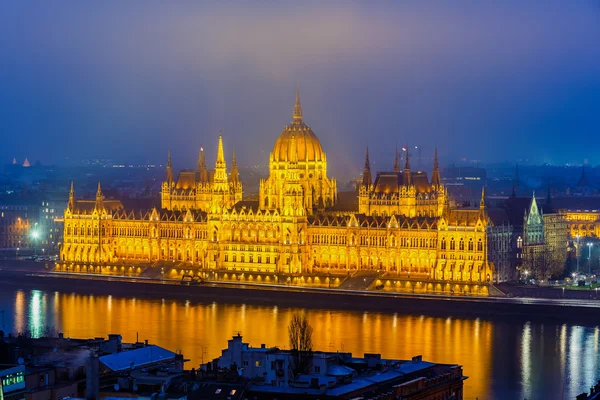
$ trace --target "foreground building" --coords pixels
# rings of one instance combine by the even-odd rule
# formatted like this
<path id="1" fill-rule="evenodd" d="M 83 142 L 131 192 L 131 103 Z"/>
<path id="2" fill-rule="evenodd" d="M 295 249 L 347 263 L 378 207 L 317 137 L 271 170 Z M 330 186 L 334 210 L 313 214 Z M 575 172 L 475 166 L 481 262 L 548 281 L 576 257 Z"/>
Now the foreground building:
<path id="1" fill-rule="evenodd" d="M 414 357 L 410 360 L 393 360 L 383 359 L 380 354 L 366 354 L 362 357 L 353 357 L 351 353 L 315 351 L 301 355 L 305 372 L 298 372 L 297 366 L 299 358 L 294 352 L 264 346 L 255 348 L 242 341 L 242 336 L 238 334 L 228 341 L 228 348 L 223 350 L 221 357 L 201 367 L 203 371 L 215 371 L 232 370 L 250 382 L 246 389 L 249 398 L 264 399 L 382 399 L 463 399 L 463 381 L 468 378 L 464 376 L 460 365 L 439 364 L 423 361 L 421 356 Z"/>
<path id="2" fill-rule="evenodd" d="M 424 172 L 411 170 L 408 151 L 403 168 L 400 168 L 397 151 L 393 171 L 378 172 L 373 180 L 367 151 L 362 181 L 355 195 L 357 206 L 343 208 L 339 202 L 336 180 L 327 176 L 327 156 L 314 132 L 304 121 L 299 97 L 297 93 L 292 121 L 279 136 L 269 157 L 269 177 L 260 181 L 258 202 L 244 200 L 234 153 L 231 168 L 227 169 L 222 135 L 219 139 L 214 170 L 208 171 L 204 152 L 201 148 L 196 170 L 181 171 L 175 180 L 169 153 L 165 180 L 161 192 L 161 207 L 142 210 L 125 209 L 119 200 L 105 200 L 99 184 L 95 200 L 78 200 L 72 187 L 64 217 L 64 241 L 60 252 L 61 268 L 78 271 L 97 272 L 131 269 L 132 264 L 163 267 L 167 264 L 195 271 L 229 271 L 233 273 L 310 274 L 321 272 L 346 274 L 361 270 L 385 272 L 411 278 L 468 283 L 485 283 L 495 280 L 495 268 L 488 256 L 488 230 L 494 223 L 488 214 L 483 191 L 479 208 L 451 208 L 447 191 L 441 180 L 436 150 L 431 180 Z"/>

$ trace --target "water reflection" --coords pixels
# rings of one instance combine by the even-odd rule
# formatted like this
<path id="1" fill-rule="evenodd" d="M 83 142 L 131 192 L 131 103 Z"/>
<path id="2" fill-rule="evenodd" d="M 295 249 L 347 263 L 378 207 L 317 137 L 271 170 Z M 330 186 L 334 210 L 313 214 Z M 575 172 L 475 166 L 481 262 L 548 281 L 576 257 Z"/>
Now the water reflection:
<path id="1" fill-rule="evenodd" d="M 598 352 L 599 328 L 512 321 L 452 318 L 327 310 L 304 310 L 274 306 L 259 306 L 250 304 L 200 303 L 194 300 L 147 299 L 69 294 L 56 292 L 49 296 L 46 292 L 34 290 L 29 292 L 18 291 L 0 295 L 0 309 L 13 307 L 14 317 L 10 330 L 14 332 L 29 329 L 34 336 L 41 335 L 46 325 L 53 325 L 70 337 L 86 337 L 105 336 L 110 333 L 121 333 L 125 341 L 147 340 L 173 350 L 181 349 L 190 360 L 189 367 L 197 366 L 201 360 L 217 357 L 229 338 L 237 332 L 242 332 L 245 340 L 256 346 L 265 343 L 270 346 L 287 347 L 287 326 L 294 312 L 305 312 L 314 328 L 314 345 L 318 349 L 350 351 L 359 354 L 367 352 L 380 353 L 386 357 L 406 359 L 421 353 L 425 359 L 449 363 L 460 363 L 469 377 L 465 388 L 466 398 L 535 398 L 563 393 L 566 398 L 571 398 L 594 383 L 600 375 Z"/>

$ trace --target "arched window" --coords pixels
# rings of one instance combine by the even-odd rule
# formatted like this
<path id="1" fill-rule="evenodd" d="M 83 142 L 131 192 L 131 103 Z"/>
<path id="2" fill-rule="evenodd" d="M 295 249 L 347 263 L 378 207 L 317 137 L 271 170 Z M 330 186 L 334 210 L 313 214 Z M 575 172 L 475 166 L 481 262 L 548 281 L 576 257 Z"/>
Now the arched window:
<path id="1" fill-rule="evenodd" d="M 460 251 L 464 251 L 464 239 L 462 238 L 460 238 L 459 245 L 459 249 Z"/>
<path id="2" fill-rule="evenodd" d="M 241 254 L 240 259 L 240 260 L 243 264 L 245 261 L 245 255 L 243 254 Z"/>
<path id="3" fill-rule="evenodd" d="M 441 244 L 441 248 L 442 250 L 446 250 L 446 238 L 442 238 Z"/>
<path id="4" fill-rule="evenodd" d="M 521 236 L 520 235 L 517 239 L 517 248 L 521 249 L 523 246 L 523 240 Z"/>
<path id="5" fill-rule="evenodd" d="M 468 249 L 469 251 L 473 251 L 474 249 L 474 245 L 472 237 L 471 239 L 470 237 L 468 245 Z"/>
<path id="6" fill-rule="evenodd" d="M 479 252 L 483 251 L 483 243 L 481 237 L 478 241 L 477 250 Z"/>
<path id="7" fill-rule="evenodd" d="M 455 239 L 453 238 L 451 238 L 450 243 L 450 250 L 455 250 Z"/>

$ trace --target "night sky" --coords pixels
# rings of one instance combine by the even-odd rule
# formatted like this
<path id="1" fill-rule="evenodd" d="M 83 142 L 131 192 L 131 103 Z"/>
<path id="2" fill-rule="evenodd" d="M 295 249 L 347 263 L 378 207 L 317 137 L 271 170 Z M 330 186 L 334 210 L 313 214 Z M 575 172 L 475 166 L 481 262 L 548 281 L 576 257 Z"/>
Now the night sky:
<path id="1" fill-rule="evenodd" d="M 362 169 L 366 144 L 377 169 L 391 169 L 395 145 L 423 146 L 423 156 L 431 154 L 436 143 L 443 164 L 465 157 L 470 160 L 545 163 L 600 163 L 600 1 L 487 1 L 374 3 L 367 4 L 300 2 L 221 3 L 208 7 L 201 1 L 176 2 L 128 1 L 53 1 L 0 1 L 0 161 L 7 164 L 13 157 L 59 164 L 88 157 L 110 158 L 134 163 L 163 162 L 170 146 L 176 168 L 194 167 L 199 147 L 205 146 L 210 164 L 214 161 L 218 131 L 222 129 L 228 159 L 234 146 L 241 165 L 266 164 L 274 141 L 291 118 L 295 87 L 299 83 L 305 120 L 315 131 L 328 155 L 330 174 L 335 176 Z"/>

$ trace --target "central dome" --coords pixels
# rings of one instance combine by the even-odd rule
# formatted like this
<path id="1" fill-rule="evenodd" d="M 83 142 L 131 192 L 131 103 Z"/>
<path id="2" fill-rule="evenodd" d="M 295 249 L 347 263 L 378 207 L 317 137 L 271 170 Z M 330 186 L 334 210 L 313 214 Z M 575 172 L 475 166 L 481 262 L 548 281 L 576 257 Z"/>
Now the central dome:
<path id="1" fill-rule="evenodd" d="M 294 120 L 290 125 L 286 127 L 276 141 L 272 153 L 273 161 L 278 162 L 286 162 L 292 160 L 292 147 L 291 145 L 292 137 L 295 137 L 297 157 L 298 162 L 307 162 L 324 161 L 325 157 L 320 141 L 310 127 L 307 126 L 302 120 L 302 110 L 300 106 L 299 93 L 297 89 L 296 94 L 296 102 L 294 108 L 293 116 Z"/>

